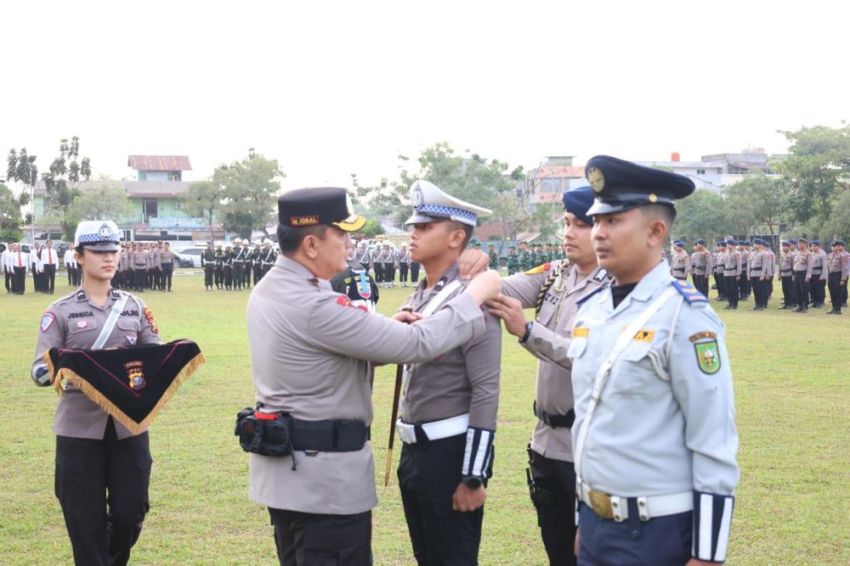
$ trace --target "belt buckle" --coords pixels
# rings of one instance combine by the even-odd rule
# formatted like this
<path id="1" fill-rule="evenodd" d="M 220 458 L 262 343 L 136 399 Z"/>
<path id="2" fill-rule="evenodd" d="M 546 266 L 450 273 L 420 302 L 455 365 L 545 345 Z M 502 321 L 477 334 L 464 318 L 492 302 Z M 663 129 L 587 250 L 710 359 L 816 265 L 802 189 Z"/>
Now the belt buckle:
<path id="1" fill-rule="evenodd" d="M 588 494 L 592 510 L 599 516 L 605 519 L 613 520 L 614 516 L 613 509 L 611 502 L 610 496 L 602 492 L 590 490 Z"/>

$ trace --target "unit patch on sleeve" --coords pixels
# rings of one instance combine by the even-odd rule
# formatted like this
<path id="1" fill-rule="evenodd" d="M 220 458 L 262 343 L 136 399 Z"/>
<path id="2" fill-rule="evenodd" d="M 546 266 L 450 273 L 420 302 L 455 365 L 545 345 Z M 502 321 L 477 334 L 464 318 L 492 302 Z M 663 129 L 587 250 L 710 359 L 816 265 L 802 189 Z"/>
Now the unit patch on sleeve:
<path id="1" fill-rule="evenodd" d="M 700 370 L 704 373 L 710 375 L 717 373 L 721 366 L 721 361 L 719 347 L 716 334 L 712 332 L 707 331 L 694 334 L 688 339 L 694 344 L 695 353 Z"/>

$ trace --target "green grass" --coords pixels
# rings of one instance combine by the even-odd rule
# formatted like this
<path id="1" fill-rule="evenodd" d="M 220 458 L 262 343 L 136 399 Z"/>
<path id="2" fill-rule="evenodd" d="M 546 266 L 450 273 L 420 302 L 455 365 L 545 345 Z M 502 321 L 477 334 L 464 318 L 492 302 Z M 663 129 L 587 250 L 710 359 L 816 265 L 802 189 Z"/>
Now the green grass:
<path id="1" fill-rule="evenodd" d="M 729 564 L 850 564 L 850 354 L 850 314 L 832 318 L 815 309 L 804 315 L 776 311 L 750 313 L 751 303 L 743 303 L 741 312 L 720 312 L 726 322 L 736 388 L 742 479 L 738 493 Z M 232 434 L 235 411 L 254 401 L 244 320 L 248 292 L 204 292 L 200 277 L 176 277 L 174 294 L 145 293 L 142 297 L 152 309 L 165 340 L 188 337 L 199 343 L 209 360 L 163 409 L 151 431 L 154 466 L 151 484 L 151 510 L 133 554 L 133 564 L 274 564 L 274 548 L 266 511 L 247 499 L 247 459 Z M 71 564 L 70 546 L 59 507 L 53 494 L 54 442 L 51 426 L 56 398 L 52 390 L 35 388 L 28 375 L 41 313 L 53 298 L 42 295 L 0 296 L 0 404 L 0 564 Z M 530 411 L 534 386 L 534 361 L 505 334 L 500 412 L 494 479 L 489 490 L 480 558 L 482 564 L 545 564 L 545 557 L 525 484 L 526 445 L 533 423 Z M 394 369 L 386 366 L 377 371 L 373 436 L 380 504 L 374 513 L 374 551 L 377 565 L 413 563 L 395 480 L 386 488 L 382 487 Z M 381 290 L 380 311 L 393 312 L 410 289 Z"/>

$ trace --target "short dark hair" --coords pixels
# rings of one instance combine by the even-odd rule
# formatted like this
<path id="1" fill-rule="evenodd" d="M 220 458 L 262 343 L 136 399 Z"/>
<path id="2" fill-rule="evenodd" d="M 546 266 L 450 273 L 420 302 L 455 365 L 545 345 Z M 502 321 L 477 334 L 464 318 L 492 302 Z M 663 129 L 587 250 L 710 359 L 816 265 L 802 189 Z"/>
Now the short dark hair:
<path id="1" fill-rule="evenodd" d="M 474 227 L 467 224 L 455 221 L 450 220 L 451 226 L 451 230 L 463 230 L 465 234 L 464 240 L 463 241 L 462 248 L 466 248 L 469 243 L 473 233 Z"/>
<path id="2" fill-rule="evenodd" d="M 279 223 L 277 230 L 277 237 L 281 253 L 288 257 L 296 251 L 306 237 L 310 235 L 316 236 L 320 239 L 324 239 L 327 230 L 329 226 L 323 224 L 305 227 L 290 227 Z"/>
<path id="3" fill-rule="evenodd" d="M 654 204 L 641 207 L 641 211 L 648 217 L 656 217 L 662 219 L 667 226 L 668 230 L 670 229 L 675 221 L 676 215 L 676 211 L 674 207 L 661 204 Z"/>

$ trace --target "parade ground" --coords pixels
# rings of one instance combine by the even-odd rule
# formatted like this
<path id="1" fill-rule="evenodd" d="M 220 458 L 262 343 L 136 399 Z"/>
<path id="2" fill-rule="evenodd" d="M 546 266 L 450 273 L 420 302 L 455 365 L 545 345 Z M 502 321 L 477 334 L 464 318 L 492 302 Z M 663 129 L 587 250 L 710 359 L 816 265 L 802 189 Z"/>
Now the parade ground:
<path id="1" fill-rule="evenodd" d="M 728 564 L 849 564 L 850 558 L 850 316 L 825 316 L 823 308 L 800 314 L 777 310 L 782 296 L 778 289 L 767 312 L 751 312 L 752 301 L 742 302 L 739 311 L 717 309 L 727 326 L 727 340 L 735 384 L 741 472 Z M 254 402 L 245 320 L 248 292 L 204 292 L 202 276 L 175 276 L 173 293 L 147 292 L 139 295 L 152 310 L 164 341 L 187 337 L 198 343 L 208 360 L 168 403 L 151 428 L 151 449 L 155 461 L 150 486 L 150 510 L 132 557 L 132 564 L 276 564 L 275 548 L 266 510 L 247 499 L 248 457 L 239 447 L 233 432 L 236 411 Z M 71 564 L 71 547 L 53 487 L 55 438 L 51 429 L 56 401 L 55 391 L 35 387 L 29 375 L 41 313 L 55 299 L 72 290 L 58 277 L 55 294 L 0 295 L 0 406 L 0 564 Z M 527 444 L 534 421 L 531 409 L 534 396 L 535 360 L 504 332 L 500 402 L 494 476 L 488 489 L 480 558 L 482 565 L 544 565 L 545 557 L 526 483 Z M 413 564 L 394 471 L 401 447 L 397 439 L 389 488 L 383 486 L 395 366 L 378 368 L 375 383 L 372 437 L 380 502 L 373 515 L 375 564 Z M 379 311 L 392 314 L 412 289 L 380 289 Z"/>

